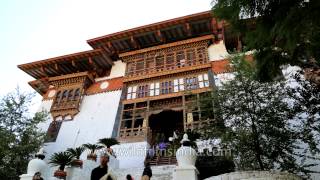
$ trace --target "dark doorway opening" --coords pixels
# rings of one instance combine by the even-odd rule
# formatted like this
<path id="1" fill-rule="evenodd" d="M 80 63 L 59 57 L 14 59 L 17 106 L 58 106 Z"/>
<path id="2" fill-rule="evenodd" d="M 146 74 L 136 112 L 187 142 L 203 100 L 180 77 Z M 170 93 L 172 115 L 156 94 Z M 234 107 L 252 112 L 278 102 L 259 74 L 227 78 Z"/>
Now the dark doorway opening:
<path id="1" fill-rule="evenodd" d="M 152 114 L 149 118 L 149 126 L 151 130 L 151 140 L 150 144 L 153 145 L 160 142 L 167 142 L 169 141 L 169 137 L 172 137 L 174 131 L 183 132 L 184 128 L 183 127 L 183 112 L 182 110 L 180 111 L 166 110 L 156 114 Z"/>

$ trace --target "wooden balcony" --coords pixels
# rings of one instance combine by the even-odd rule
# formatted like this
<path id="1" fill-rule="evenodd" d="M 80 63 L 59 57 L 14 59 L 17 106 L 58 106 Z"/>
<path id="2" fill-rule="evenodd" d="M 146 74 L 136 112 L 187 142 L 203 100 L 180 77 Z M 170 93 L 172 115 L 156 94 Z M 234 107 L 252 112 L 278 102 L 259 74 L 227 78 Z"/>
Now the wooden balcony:
<path id="1" fill-rule="evenodd" d="M 132 81 L 136 81 L 141 79 L 152 78 L 167 75 L 172 74 L 181 73 L 194 70 L 205 69 L 211 68 L 211 64 L 206 61 L 196 61 L 194 62 L 186 63 L 182 65 L 179 63 L 177 63 L 171 66 L 165 65 L 167 66 L 160 66 L 152 68 L 146 69 L 144 69 L 137 71 L 127 73 L 123 81 L 126 82 Z"/>
<path id="2" fill-rule="evenodd" d="M 150 128 L 148 127 L 140 127 L 140 126 L 137 128 L 124 128 L 119 130 L 119 134 L 118 139 L 119 141 L 124 143 L 127 142 L 135 142 L 144 141 L 148 141 L 148 136 L 150 133 Z"/>
<path id="3" fill-rule="evenodd" d="M 67 109 L 78 109 L 79 107 L 80 99 L 75 99 L 77 100 L 71 100 L 60 102 L 55 102 L 52 107 L 51 110 L 52 111 L 62 110 Z"/>

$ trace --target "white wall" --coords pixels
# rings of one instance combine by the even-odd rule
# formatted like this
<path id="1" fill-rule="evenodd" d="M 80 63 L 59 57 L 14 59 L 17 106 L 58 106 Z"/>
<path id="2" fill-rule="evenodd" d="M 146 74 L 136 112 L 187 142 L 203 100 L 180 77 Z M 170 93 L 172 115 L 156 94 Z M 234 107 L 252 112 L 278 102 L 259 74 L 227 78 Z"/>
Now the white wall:
<path id="1" fill-rule="evenodd" d="M 111 69 L 110 75 L 105 77 L 95 79 L 97 80 L 95 81 L 99 81 L 113 78 L 120 77 L 124 76 L 125 74 L 126 67 L 126 63 L 124 63 L 120 60 L 116 60 L 118 61 L 115 61 Z"/>
<path id="2" fill-rule="evenodd" d="M 147 142 L 137 142 L 135 143 L 128 143 L 112 146 L 113 149 L 117 156 L 117 158 L 120 162 L 120 168 L 125 168 L 142 167 L 144 166 L 144 162 L 146 155 L 148 144 Z"/>
<path id="3" fill-rule="evenodd" d="M 226 49 L 224 42 L 222 40 L 217 43 L 213 44 L 211 44 L 208 48 L 209 61 L 215 61 L 219 60 L 224 59 L 229 55 Z"/>
<path id="4" fill-rule="evenodd" d="M 223 73 L 215 75 L 214 74 L 215 85 L 218 86 L 222 86 L 222 83 L 224 83 L 233 79 L 235 78 L 233 77 L 235 77 L 233 73 Z"/>
<path id="5" fill-rule="evenodd" d="M 207 180 L 213 180 L 232 179 L 251 180 L 255 180 L 253 179 L 260 180 L 270 180 L 274 179 L 283 180 L 301 180 L 301 178 L 293 174 L 288 173 L 284 172 L 278 172 L 260 171 L 242 171 L 238 172 L 235 172 L 224 174 L 218 176 L 214 176 L 209 178 L 204 179 Z"/>
<path id="6" fill-rule="evenodd" d="M 80 146 L 85 143 L 95 143 L 101 138 L 107 137 L 111 137 L 120 98 L 121 94 L 121 91 L 114 91 L 112 92 L 103 93 L 87 96 L 85 96 L 82 101 L 80 108 L 80 112 L 75 116 L 73 120 L 69 121 L 64 121 L 61 126 L 59 133 L 55 142 L 45 144 L 46 158 L 47 160 L 52 153 L 66 150 L 67 148 Z M 52 103 L 52 101 L 43 101 L 43 102 L 40 108 L 49 111 Z M 52 123 L 52 117 L 46 122 L 41 124 L 38 126 L 46 132 L 51 121 Z"/>

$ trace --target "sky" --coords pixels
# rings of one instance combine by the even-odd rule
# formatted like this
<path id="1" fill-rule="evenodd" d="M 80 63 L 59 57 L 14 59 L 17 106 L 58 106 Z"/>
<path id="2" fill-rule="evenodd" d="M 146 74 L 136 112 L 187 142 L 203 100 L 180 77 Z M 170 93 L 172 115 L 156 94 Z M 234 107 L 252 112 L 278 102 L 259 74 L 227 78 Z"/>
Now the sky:
<path id="1" fill-rule="evenodd" d="M 156 22 L 200 12 L 210 10 L 212 0 L 112 0 L 13 0 L 0 0 L 0 7 L 0 78 L 0 97 L 13 91 L 18 85 L 22 91 L 30 92 L 34 92 L 27 82 L 34 79 L 16 67 L 17 65 L 30 62 L 82 51 L 92 49 L 85 41 L 89 39 L 124 30 Z M 35 97 L 40 99 L 40 96 Z"/>

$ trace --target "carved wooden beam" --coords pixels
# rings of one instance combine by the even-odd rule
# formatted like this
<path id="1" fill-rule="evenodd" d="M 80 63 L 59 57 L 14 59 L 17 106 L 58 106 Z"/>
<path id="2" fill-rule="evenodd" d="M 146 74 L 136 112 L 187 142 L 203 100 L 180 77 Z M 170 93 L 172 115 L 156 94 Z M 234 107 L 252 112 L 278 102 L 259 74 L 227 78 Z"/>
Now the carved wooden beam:
<path id="1" fill-rule="evenodd" d="M 57 63 L 54 64 L 56 70 L 59 71 L 59 67 Z"/>
<path id="2" fill-rule="evenodd" d="M 74 60 L 71 61 L 73 67 L 77 68 L 77 67 Z"/>
<path id="3" fill-rule="evenodd" d="M 113 65 L 113 62 L 111 58 L 104 53 L 102 53 L 102 57 L 106 62 L 102 61 L 105 65 L 107 63 L 107 66 L 110 67 Z"/>
<path id="4" fill-rule="evenodd" d="M 136 49 L 140 48 L 139 44 L 138 43 L 132 35 L 130 38 L 130 41 L 134 48 Z"/>
<path id="5" fill-rule="evenodd" d="M 45 70 L 45 67 L 43 65 L 40 67 L 41 71 L 45 77 L 48 77 L 48 75 Z"/>
<path id="6" fill-rule="evenodd" d="M 160 30 L 157 30 L 156 33 L 157 37 L 161 40 L 159 41 L 163 43 L 166 41 L 164 36 L 162 34 Z"/>
<path id="7" fill-rule="evenodd" d="M 191 36 L 192 35 L 191 28 L 189 23 L 186 23 L 185 22 L 184 27 L 186 31 L 188 36 Z"/>
<path id="8" fill-rule="evenodd" d="M 93 68 L 91 69 L 96 70 L 99 68 L 97 66 L 92 59 L 92 57 L 89 57 L 88 60 L 88 64 Z"/>
<path id="9" fill-rule="evenodd" d="M 116 48 L 114 47 L 110 41 L 106 43 L 107 47 L 112 51 L 114 52 L 118 52 Z"/>
<path id="10" fill-rule="evenodd" d="M 217 35 L 217 20 L 214 18 L 212 18 L 211 21 L 211 27 L 213 34 Z"/>
<path id="11" fill-rule="evenodd" d="M 108 44 L 102 44 L 98 47 L 103 50 L 107 53 L 109 54 L 113 54 L 115 52 L 106 45 Z"/>

